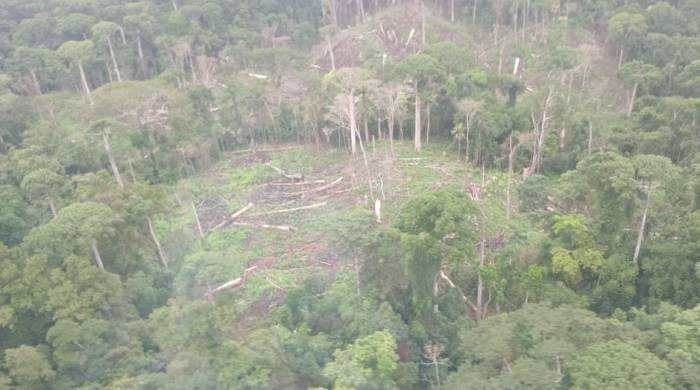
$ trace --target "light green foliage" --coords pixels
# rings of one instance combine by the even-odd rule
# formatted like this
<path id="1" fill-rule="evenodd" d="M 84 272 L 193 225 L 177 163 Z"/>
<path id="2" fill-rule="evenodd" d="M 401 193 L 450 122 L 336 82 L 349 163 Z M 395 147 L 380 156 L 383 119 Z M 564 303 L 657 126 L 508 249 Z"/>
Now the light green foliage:
<path id="1" fill-rule="evenodd" d="M 582 273 L 587 271 L 594 275 L 600 272 L 603 264 L 603 252 L 597 247 L 589 230 L 587 222 L 583 216 L 577 215 L 572 216 L 561 216 L 555 217 L 553 228 L 555 242 L 550 251 L 552 258 L 552 271 L 564 274 L 567 281 L 574 285 L 578 284 L 583 277 Z"/>
<path id="2" fill-rule="evenodd" d="M 44 350 L 42 347 L 34 347 L 23 345 L 17 348 L 5 350 L 5 365 L 16 389 L 28 390 L 37 389 L 35 390 L 44 389 L 51 384 L 56 375 Z"/>
<path id="3" fill-rule="evenodd" d="M 677 314 L 673 321 L 665 322 L 660 326 L 660 330 L 662 338 L 662 345 L 660 348 L 669 365 L 675 374 L 671 381 L 679 387 L 691 388 L 700 386 L 700 376 L 696 368 L 700 363 L 700 305 L 693 309 L 687 310 Z"/>
<path id="4" fill-rule="evenodd" d="M 94 44 L 90 41 L 85 40 L 83 41 L 70 41 L 66 42 L 59 47 L 57 52 L 60 57 L 69 62 L 84 62 L 89 61 L 92 57 L 94 48 Z"/>
<path id="5" fill-rule="evenodd" d="M 644 389 L 672 389 L 668 381 L 670 374 L 667 364 L 642 347 L 632 344 L 615 341 L 593 345 L 579 352 L 571 360 L 567 369 L 567 380 L 570 384 L 570 389 L 621 389 L 625 388 Z"/>
<path id="6" fill-rule="evenodd" d="M 325 375 L 334 381 L 333 389 L 382 389 L 395 388 L 391 376 L 397 368 L 398 357 L 395 352 L 396 342 L 389 332 L 381 331 L 358 339 L 345 350 L 337 350 L 334 354 L 334 360 L 327 365 L 324 371 Z"/>

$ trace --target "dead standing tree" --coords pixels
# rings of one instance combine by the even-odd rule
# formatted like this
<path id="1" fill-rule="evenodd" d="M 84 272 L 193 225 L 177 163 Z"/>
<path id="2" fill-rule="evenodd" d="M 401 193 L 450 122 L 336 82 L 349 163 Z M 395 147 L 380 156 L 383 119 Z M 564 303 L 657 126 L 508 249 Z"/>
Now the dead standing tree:
<path id="1" fill-rule="evenodd" d="M 531 113 L 531 118 L 533 126 L 534 141 L 533 144 L 533 154 L 530 167 L 524 168 L 523 176 L 526 178 L 538 172 L 541 167 L 541 163 L 544 145 L 547 136 L 547 132 L 549 124 L 549 110 L 551 109 L 555 92 L 553 87 L 548 87 L 546 96 L 543 102 L 541 115 L 538 116 L 534 110 Z"/>

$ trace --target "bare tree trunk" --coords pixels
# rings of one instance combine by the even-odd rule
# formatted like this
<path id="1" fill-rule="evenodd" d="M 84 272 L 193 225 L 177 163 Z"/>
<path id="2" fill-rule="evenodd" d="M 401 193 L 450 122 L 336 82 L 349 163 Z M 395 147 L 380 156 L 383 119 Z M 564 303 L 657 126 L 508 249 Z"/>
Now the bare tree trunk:
<path id="1" fill-rule="evenodd" d="M 480 320 L 484 318 L 485 312 L 483 298 L 483 293 L 484 287 L 483 278 L 481 272 L 485 264 L 485 252 L 486 234 L 485 229 L 486 217 L 483 208 L 481 194 L 477 199 L 480 213 L 479 232 L 480 237 L 479 252 L 479 269 L 477 287 L 477 305 L 478 311 L 477 316 Z M 485 166 L 482 164 L 482 176 L 480 192 L 484 190 L 485 184 Z"/>
<path id="2" fill-rule="evenodd" d="M 168 263 L 161 245 L 155 233 L 152 222 L 150 216 L 147 216 L 146 218 L 149 229 L 150 234 L 156 246 L 159 257 L 160 260 L 164 268 L 168 269 Z"/>
<path id="3" fill-rule="evenodd" d="M 357 1 L 360 17 L 361 23 L 365 23 L 366 19 L 364 7 L 364 0 L 355 0 Z"/>
<path id="4" fill-rule="evenodd" d="M 638 89 L 638 84 L 636 81 L 633 86 L 632 90 L 630 94 L 628 106 L 626 115 L 628 116 L 626 117 L 630 117 L 633 111 L 635 103 L 637 91 Z"/>
<path id="5" fill-rule="evenodd" d="M 127 44 L 127 42 L 124 29 L 122 26 L 118 26 L 118 28 L 120 33 L 121 41 L 122 39 L 122 44 L 125 45 Z"/>
<path id="6" fill-rule="evenodd" d="M 118 63 L 117 62 L 112 43 L 111 38 L 107 37 L 108 48 L 109 50 L 115 72 L 116 73 L 117 81 L 120 82 L 122 81 L 121 74 Z"/>
<path id="7" fill-rule="evenodd" d="M 336 0 L 330 0 L 331 14 L 332 19 L 335 27 L 338 28 L 338 19 L 336 5 Z"/>
<path id="8" fill-rule="evenodd" d="M 429 140 L 431 127 L 431 104 L 429 101 L 426 108 L 427 112 L 426 131 L 426 144 L 429 144 Z"/>
<path id="9" fill-rule="evenodd" d="M 52 213 L 52 216 L 55 218 L 57 214 L 55 204 L 53 200 L 54 199 L 49 198 L 48 200 L 48 204 L 50 209 Z"/>
<path id="10" fill-rule="evenodd" d="M 549 109 L 553 95 L 553 90 L 550 88 L 544 104 L 541 120 L 539 124 L 539 128 L 536 132 L 536 139 L 535 150 L 533 154 L 532 164 L 530 168 L 530 172 L 534 173 L 538 171 L 541 165 L 542 151 L 547 132 L 548 109 Z M 535 125 L 536 131 L 537 129 L 537 123 L 535 121 Z"/>
<path id="11" fill-rule="evenodd" d="M 588 135 L 588 154 L 589 156 L 592 152 L 593 134 L 593 124 L 591 120 L 589 118 Z"/>
<path id="12" fill-rule="evenodd" d="M 618 59 L 618 63 L 617 65 L 618 71 L 622 65 L 624 55 L 624 51 L 622 47 L 619 50 Z"/>
<path id="13" fill-rule="evenodd" d="M 326 36 L 326 38 L 329 54 L 330 57 L 332 70 L 336 70 L 336 66 L 334 53 L 333 48 L 330 37 L 330 34 Z"/>
<path id="14" fill-rule="evenodd" d="M 96 264 L 100 269 L 104 269 L 104 265 L 101 256 L 97 247 L 97 243 L 93 240 L 91 243 L 91 248 L 93 252 L 94 259 L 96 263 Z"/>
<path id="15" fill-rule="evenodd" d="M 358 139 L 360 147 L 363 157 L 364 164 L 366 169 L 368 184 L 369 191 L 371 200 L 374 201 L 375 197 L 374 197 L 371 172 L 369 166 L 367 157 L 359 131 L 355 127 L 355 132 Z"/>
<path id="16" fill-rule="evenodd" d="M 450 19 L 453 24 L 455 21 L 455 0 L 451 0 L 450 5 Z"/>
<path id="17" fill-rule="evenodd" d="M 367 115 L 366 104 L 363 103 L 363 111 L 364 111 L 362 116 L 363 118 L 363 125 L 365 138 L 365 142 L 367 145 L 370 141 L 369 129 L 368 124 Z"/>
<path id="18" fill-rule="evenodd" d="M 422 139 L 421 130 L 421 101 L 418 88 L 418 83 L 416 80 L 414 89 L 415 95 L 415 117 L 414 144 L 416 151 L 419 152 L 421 151 L 421 137 Z"/>
<path id="19" fill-rule="evenodd" d="M 102 135 L 105 150 L 114 176 L 117 183 L 120 189 L 124 189 L 125 185 L 112 151 L 110 143 L 108 134 L 104 131 Z"/>
<path id="20" fill-rule="evenodd" d="M 38 95 L 42 95 L 42 90 L 41 85 L 35 72 L 34 69 L 30 69 L 30 71 L 29 72 L 34 86 L 35 92 Z"/>
<path id="21" fill-rule="evenodd" d="M 469 155 L 470 149 L 469 151 L 470 145 L 470 130 L 471 126 L 469 114 L 467 114 L 466 121 L 465 145 L 465 163 L 469 163 Z"/>
<path id="22" fill-rule="evenodd" d="M 171 3 L 173 7 L 174 11 L 178 11 L 178 6 L 176 2 L 176 0 L 171 0 Z"/>
<path id="23" fill-rule="evenodd" d="M 513 169 L 513 162 L 515 153 L 519 145 L 516 145 L 514 148 L 512 143 L 513 133 L 509 137 L 509 146 L 508 169 L 507 177 L 506 200 L 506 213 L 507 219 L 510 219 L 511 207 L 511 184 Z"/>
<path id="24" fill-rule="evenodd" d="M 196 207 L 193 201 L 190 202 L 194 216 L 198 231 L 200 238 L 200 239 L 204 239 L 205 236 L 204 233 Z"/>
<path id="25" fill-rule="evenodd" d="M 483 231 L 483 227 L 484 219 L 482 215 L 480 230 L 479 259 L 478 281 L 477 284 L 477 298 L 476 307 L 479 309 L 476 315 L 478 319 L 483 319 L 481 318 L 483 311 L 483 293 L 484 287 L 483 280 L 481 272 L 483 267 L 485 263 L 485 235 Z"/>
<path id="26" fill-rule="evenodd" d="M 128 159 L 128 165 L 131 178 L 133 183 L 135 183 L 137 182 L 137 178 L 133 167 L 132 160 L 130 159 Z"/>
<path id="27" fill-rule="evenodd" d="M 473 0 L 472 11 L 472 25 L 474 25 L 476 24 L 477 6 L 479 0 Z"/>
<path id="28" fill-rule="evenodd" d="M 648 212 L 650 204 L 650 200 L 652 191 L 651 185 L 647 189 L 645 207 L 643 213 L 642 219 L 639 230 L 637 240 L 633 257 L 633 261 L 635 265 L 638 265 L 638 259 L 642 244 Z"/>
<path id="29" fill-rule="evenodd" d="M 146 67 L 142 45 L 141 38 L 140 34 L 138 35 L 137 36 L 137 49 L 139 58 L 139 62 L 141 69 L 142 75 L 140 76 L 145 77 L 146 77 Z"/>
<path id="30" fill-rule="evenodd" d="M 354 92 L 352 89 L 349 94 L 349 112 L 351 147 L 351 152 L 354 156 L 357 153 L 356 136 L 359 137 L 359 133 L 357 130 L 356 115 L 355 111 Z"/>
<path id="31" fill-rule="evenodd" d="M 390 148 L 392 156 L 393 157 L 395 156 L 394 141 L 394 126 L 395 116 L 393 108 L 391 108 L 389 117 L 388 126 L 389 136 Z"/>
<path id="32" fill-rule="evenodd" d="M 87 80 L 82 63 L 82 62 L 79 61 L 77 62 L 84 90 L 89 101 L 91 105 L 95 105 L 91 95 L 91 91 L 89 86 Z"/>
<path id="33" fill-rule="evenodd" d="M 421 21 L 422 45 L 425 46 L 426 44 L 426 13 L 424 0 L 421 0 Z"/>

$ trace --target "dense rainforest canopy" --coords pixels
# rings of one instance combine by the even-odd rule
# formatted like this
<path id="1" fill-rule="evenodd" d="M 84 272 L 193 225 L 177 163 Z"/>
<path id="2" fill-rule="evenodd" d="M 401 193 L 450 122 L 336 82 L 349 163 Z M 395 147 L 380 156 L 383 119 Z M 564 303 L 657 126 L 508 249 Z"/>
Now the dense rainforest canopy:
<path id="1" fill-rule="evenodd" d="M 700 389 L 700 0 L 0 0 L 0 389 Z"/>

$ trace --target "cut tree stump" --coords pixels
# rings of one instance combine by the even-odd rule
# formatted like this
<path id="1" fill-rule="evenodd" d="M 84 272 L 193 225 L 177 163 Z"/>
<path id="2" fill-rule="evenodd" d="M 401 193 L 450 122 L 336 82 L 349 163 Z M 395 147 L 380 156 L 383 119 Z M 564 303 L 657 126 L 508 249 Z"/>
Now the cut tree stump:
<path id="1" fill-rule="evenodd" d="M 304 180 L 304 175 L 300 173 L 288 173 L 284 170 L 280 168 L 274 166 L 268 163 L 267 166 L 274 170 L 282 176 L 286 178 L 295 182 L 303 182 Z"/>

